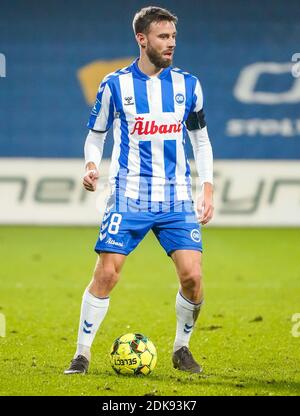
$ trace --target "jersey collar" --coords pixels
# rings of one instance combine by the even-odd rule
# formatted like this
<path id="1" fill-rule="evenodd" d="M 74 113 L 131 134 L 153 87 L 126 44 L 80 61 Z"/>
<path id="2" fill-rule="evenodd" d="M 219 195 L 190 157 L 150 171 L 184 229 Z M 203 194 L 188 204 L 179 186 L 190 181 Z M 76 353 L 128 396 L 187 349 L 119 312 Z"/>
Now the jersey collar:
<path id="1" fill-rule="evenodd" d="M 142 72 L 139 68 L 137 63 L 139 59 L 140 58 L 136 58 L 133 62 L 131 66 L 133 71 L 138 77 L 142 79 L 147 80 L 152 79 L 148 75 Z M 170 72 L 172 67 L 170 66 L 162 70 L 161 72 L 156 78 L 162 79 L 166 77 L 169 73 Z"/>

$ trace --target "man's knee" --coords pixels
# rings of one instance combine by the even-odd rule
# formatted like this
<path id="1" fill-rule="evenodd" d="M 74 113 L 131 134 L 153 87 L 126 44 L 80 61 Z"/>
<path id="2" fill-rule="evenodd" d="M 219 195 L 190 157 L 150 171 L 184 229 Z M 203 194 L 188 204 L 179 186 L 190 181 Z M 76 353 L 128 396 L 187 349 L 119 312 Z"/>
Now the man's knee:
<path id="1" fill-rule="evenodd" d="M 97 285 L 104 286 L 114 286 L 117 282 L 119 279 L 119 274 L 114 265 L 114 264 L 105 265 L 101 264 L 95 268 L 94 275 L 94 281 Z"/>
<path id="2" fill-rule="evenodd" d="M 202 282 L 202 278 L 201 267 L 199 265 L 183 270 L 181 273 L 180 277 L 181 285 L 183 288 L 195 291 L 201 290 L 200 289 Z"/>

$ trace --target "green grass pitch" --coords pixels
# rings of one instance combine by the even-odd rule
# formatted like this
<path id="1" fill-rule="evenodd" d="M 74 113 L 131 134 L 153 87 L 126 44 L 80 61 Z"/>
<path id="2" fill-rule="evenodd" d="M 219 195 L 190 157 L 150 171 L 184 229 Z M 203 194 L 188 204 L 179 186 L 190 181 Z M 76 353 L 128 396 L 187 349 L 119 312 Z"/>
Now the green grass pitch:
<path id="1" fill-rule="evenodd" d="M 64 376 L 63 372 L 74 353 L 82 292 L 91 278 L 96 258 L 93 248 L 98 228 L 14 227 L 0 227 L 1 260 L 0 277 L 0 313 L 6 317 L 6 337 L 0 337 L 0 395 L 88 395 L 111 396 L 126 395 L 300 395 L 300 338 L 292 336 L 292 315 L 300 311 L 300 275 L 299 258 L 300 229 L 232 229 L 208 228 L 203 231 L 205 249 L 204 260 L 205 303 L 191 340 L 191 349 L 195 357 L 204 367 L 203 375 L 191 375 L 172 369 L 171 354 L 175 328 L 174 303 L 178 285 L 173 265 L 151 233 L 129 257 L 123 269 L 121 280 L 112 293 L 110 308 L 105 320 L 96 337 L 92 351 L 92 361 L 88 375 Z M 152 374 L 145 377 L 118 376 L 111 369 L 108 356 L 109 349 L 114 339 L 125 332 L 141 332 L 150 337 L 158 349 L 158 363 Z"/>

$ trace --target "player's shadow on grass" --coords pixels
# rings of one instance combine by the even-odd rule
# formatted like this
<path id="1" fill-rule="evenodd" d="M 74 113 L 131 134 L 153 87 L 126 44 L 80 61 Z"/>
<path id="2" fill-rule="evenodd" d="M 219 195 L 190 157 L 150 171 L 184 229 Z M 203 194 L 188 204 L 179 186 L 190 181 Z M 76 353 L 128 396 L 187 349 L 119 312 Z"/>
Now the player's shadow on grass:
<path id="1" fill-rule="evenodd" d="M 156 374 L 152 374 L 146 377 L 142 375 L 134 376 L 137 380 L 145 381 L 146 378 L 148 382 L 174 382 L 173 388 L 175 384 L 183 386 L 204 387 L 216 386 L 223 387 L 229 387 L 239 391 L 242 396 L 244 389 L 247 395 L 247 390 L 251 388 L 251 396 L 254 390 L 259 396 L 261 392 L 270 392 L 281 395 L 286 394 L 299 395 L 300 389 L 300 382 L 291 381 L 286 379 L 282 380 L 275 380 L 271 378 L 268 380 L 263 380 L 253 377 L 246 376 L 244 377 L 225 375 L 205 374 L 191 374 L 180 372 L 174 369 L 174 374 L 167 374 L 163 376 Z M 118 375 L 113 372 L 105 371 L 100 371 L 96 369 L 89 372 L 89 375 L 93 376 L 112 377 L 119 377 L 123 380 L 132 380 L 132 375 Z"/>
<path id="2" fill-rule="evenodd" d="M 291 393 L 294 395 L 299 395 L 300 389 L 300 381 L 294 381 L 287 379 L 273 380 L 271 376 L 269 380 L 262 380 L 258 378 L 254 377 L 247 376 L 243 377 L 236 377 L 235 379 L 231 376 L 223 376 L 224 379 L 226 379 L 225 383 L 229 382 L 226 380 L 235 380 L 232 384 L 242 389 L 248 387 L 253 389 L 257 388 L 267 390 L 271 392 L 275 392 L 277 391 L 281 393 L 281 394 L 286 393 Z"/>
<path id="3" fill-rule="evenodd" d="M 258 390 L 257 393 L 263 390 L 266 391 L 283 394 L 283 392 L 295 395 L 299 395 L 300 389 L 300 382 L 285 379 L 283 380 L 276 380 L 272 379 L 268 380 L 263 380 L 253 377 L 246 376 L 244 377 L 225 375 L 219 374 L 221 375 L 202 374 L 196 375 L 183 375 L 186 377 L 178 376 L 171 376 L 171 378 L 179 384 L 193 386 L 197 385 L 202 386 L 218 386 L 229 387 L 241 390 L 241 394 L 244 389 Z M 218 378 L 222 378 L 222 380 L 214 380 Z"/>

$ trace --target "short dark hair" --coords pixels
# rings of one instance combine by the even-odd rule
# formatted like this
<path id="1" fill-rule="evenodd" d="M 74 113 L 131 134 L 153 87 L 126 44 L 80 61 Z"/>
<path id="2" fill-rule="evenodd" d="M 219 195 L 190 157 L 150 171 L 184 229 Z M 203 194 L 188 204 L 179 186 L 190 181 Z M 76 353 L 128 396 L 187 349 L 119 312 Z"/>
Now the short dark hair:
<path id="1" fill-rule="evenodd" d="M 176 26 L 178 18 L 166 9 L 158 7 L 150 6 L 143 8 L 135 14 L 133 21 L 133 29 L 135 34 L 140 33 L 148 34 L 150 25 L 153 22 L 169 21 L 174 23 Z"/>

